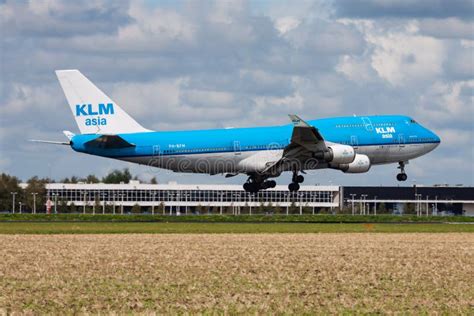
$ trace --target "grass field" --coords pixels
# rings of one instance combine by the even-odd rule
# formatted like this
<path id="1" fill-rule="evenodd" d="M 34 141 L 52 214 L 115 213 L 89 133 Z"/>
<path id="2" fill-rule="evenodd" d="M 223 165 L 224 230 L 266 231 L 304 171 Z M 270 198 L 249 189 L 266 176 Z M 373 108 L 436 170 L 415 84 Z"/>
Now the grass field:
<path id="1" fill-rule="evenodd" d="M 324 233 L 364 232 L 397 233 L 420 232 L 442 233 L 451 232 L 474 232 L 474 224 L 438 224 L 434 223 L 426 224 L 419 223 L 405 224 L 354 223 L 275 223 L 222 223 L 152 222 L 31 222 L 0 222 L 0 234 L 72 234 L 129 233 L 202 233 Z"/>
<path id="2" fill-rule="evenodd" d="M 39 235 L 2 235 L 0 247 L 0 314 L 22 313 L 49 314 L 99 313 L 104 314 L 144 313 L 265 314 L 383 313 L 414 314 L 472 314 L 474 307 L 474 275 L 471 270 L 474 259 L 474 235 L 470 233 L 406 234 L 329 233 L 325 234 L 161 234 Z M 266 224 L 260 227 L 272 227 Z"/>
<path id="3" fill-rule="evenodd" d="M 88 214 L 18 214 L 4 213 L 0 215 L 0 222 L 24 221 L 41 222 L 63 222 L 67 221 L 72 222 L 194 222 L 209 223 L 216 222 L 239 223 L 284 223 L 288 222 L 293 223 L 297 222 L 300 223 L 434 223 L 459 222 L 474 223 L 474 217 L 464 216 L 426 216 L 382 214 L 376 215 L 322 214 L 307 214 L 299 215 L 295 214 L 285 215 L 281 214 L 267 215 L 262 214 L 252 215 L 221 215 L 217 214 L 209 215 L 184 215 L 178 216 L 142 214 L 128 214 L 124 215 L 102 214 Z"/>

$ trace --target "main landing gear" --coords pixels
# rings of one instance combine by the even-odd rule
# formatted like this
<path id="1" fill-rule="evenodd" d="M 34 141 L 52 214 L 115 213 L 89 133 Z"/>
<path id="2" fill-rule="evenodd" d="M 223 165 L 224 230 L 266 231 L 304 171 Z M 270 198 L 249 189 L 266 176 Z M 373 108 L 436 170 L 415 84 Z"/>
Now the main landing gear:
<path id="1" fill-rule="evenodd" d="M 252 176 L 250 176 L 247 181 L 248 182 L 244 183 L 243 187 L 246 192 L 255 193 L 263 189 L 274 188 L 276 185 L 276 181 L 272 180 L 266 180 L 260 177 Z"/>
<path id="2" fill-rule="evenodd" d="M 406 181 L 407 179 L 407 174 L 405 172 L 405 162 L 401 161 L 399 163 L 398 169 L 400 169 L 400 173 L 398 173 L 396 177 L 398 181 Z"/>
<path id="3" fill-rule="evenodd" d="M 299 190 L 300 188 L 300 183 L 302 183 L 304 182 L 304 178 L 302 175 L 298 175 L 297 171 L 294 171 L 293 173 L 292 180 L 292 184 L 291 182 L 288 186 L 289 191 L 291 192 L 295 192 Z"/>
<path id="4" fill-rule="evenodd" d="M 262 177 L 257 175 L 250 175 L 246 183 L 243 184 L 243 187 L 246 192 L 257 193 L 258 191 L 276 187 L 276 181 L 272 180 L 266 180 L 266 177 Z M 297 192 L 300 188 L 300 183 L 304 183 L 304 178 L 302 175 L 298 175 L 298 171 L 293 171 L 292 182 L 288 186 L 289 192 Z"/>

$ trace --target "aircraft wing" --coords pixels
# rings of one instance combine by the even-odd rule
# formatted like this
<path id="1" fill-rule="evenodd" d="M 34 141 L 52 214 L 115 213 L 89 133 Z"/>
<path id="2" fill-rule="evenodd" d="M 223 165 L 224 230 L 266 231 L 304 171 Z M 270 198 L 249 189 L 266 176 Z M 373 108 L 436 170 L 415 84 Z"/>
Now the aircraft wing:
<path id="1" fill-rule="evenodd" d="M 118 135 L 101 135 L 101 136 L 85 143 L 84 145 L 87 147 L 91 147 L 109 149 L 117 149 L 122 148 L 135 147 L 135 144 L 133 144 L 127 141 Z"/>
<path id="2" fill-rule="evenodd" d="M 282 158 L 278 161 L 271 165 L 267 166 L 263 173 L 269 172 L 278 168 L 285 163 L 293 161 L 294 162 L 298 161 L 303 162 L 313 157 L 314 153 L 328 151 L 326 144 L 318 129 L 310 125 L 295 114 L 290 114 L 289 116 L 294 125 L 290 143 L 284 150 Z"/>
<path id="3" fill-rule="evenodd" d="M 287 152 L 294 148 L 300 147 L 312 152 L 318 151 L 325 148 L 323 137 L 315 127 L 310 125 L 296 115 L 289 114 L 289 116 L 292 121 L 294 125 L 290 145 L 284 150 Z"/>

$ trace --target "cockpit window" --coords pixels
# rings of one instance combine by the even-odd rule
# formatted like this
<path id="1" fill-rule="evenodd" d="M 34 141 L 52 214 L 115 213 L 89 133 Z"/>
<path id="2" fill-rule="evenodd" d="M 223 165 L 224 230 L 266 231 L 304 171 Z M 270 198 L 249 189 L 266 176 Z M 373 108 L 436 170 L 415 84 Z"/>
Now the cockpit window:
<path id="1" fill-rule="evenodd" d="M 414 124 L 418 124 L 417 123 L 414 119 L 411 119 L 410 122 Z"/>

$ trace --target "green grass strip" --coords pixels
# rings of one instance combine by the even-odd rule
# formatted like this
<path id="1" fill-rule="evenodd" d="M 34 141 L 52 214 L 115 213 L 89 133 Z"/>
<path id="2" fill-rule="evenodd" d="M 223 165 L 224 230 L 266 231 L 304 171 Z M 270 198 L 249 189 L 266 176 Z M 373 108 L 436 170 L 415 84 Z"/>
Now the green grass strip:
<path id="1" fill-rule="evenodd" d="M 394 215 L 357 215 L 353 216 L 344 214 L 338 215 L 320 214 L 322 215 L 241 215 L 237 216 L 231 215 L 190 215 L 186 216 L 140 215 L 84 214 L 0 214 L 0 222 L 19 221 L 35 221 L 54 222 L 72 221 L 83 222 L 206 222 L 245 222 L 249 223 L 270 222 L 328 223 L 411 223 L 416 222 L 433 223 L 456 222 L 474 222 L 474 217 L 460 216 L 423 216 L 419 217 L 412 215 L 406 215 L 402 216 Z"/>
<path id="2" fill-rule="evenodd" d="M 165 222 L 157 223 L 147 222 L 143 223 L 135 222 L 126 223 L 122 222 L 0 222 L 0 234 L 116 234 L 143 233 L 161 234 L 176 233 L 184 234 L 219 233 L 355 233 L 362 233 L 366 232 L 375 233 L 435 233 L 458 232 L 474 232 L 474 224 L 371 224 L 346 223 L 342 224 L 326 223 L 189 223 L 181 223 Z"/>

